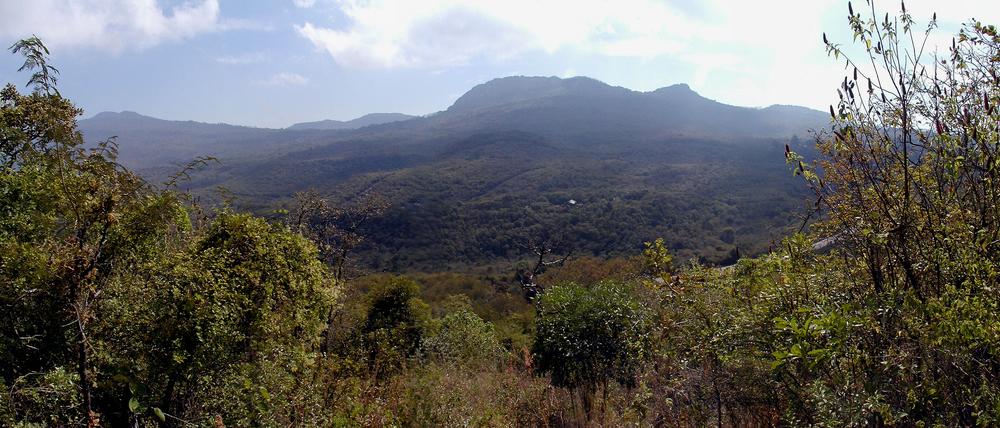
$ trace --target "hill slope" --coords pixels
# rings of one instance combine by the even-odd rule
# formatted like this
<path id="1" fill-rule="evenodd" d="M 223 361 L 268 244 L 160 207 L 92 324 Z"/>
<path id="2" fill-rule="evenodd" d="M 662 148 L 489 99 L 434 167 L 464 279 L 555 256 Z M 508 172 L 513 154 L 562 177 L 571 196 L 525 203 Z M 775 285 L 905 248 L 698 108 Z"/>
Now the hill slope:
<path id="1" fill-rule="evenodd" d="M 782 156 L 784 143 L 806 152 L 810 149 L 795 138 L 827 124 L 824 113 L 797 107 L 780 106 L 758 109 L 729 106 L 702 97 L 683 84 L 648 92 L 637 92 L 585 78 L 508 77 L 487 82 L 470 90 L 446 110 L 435 115 L 352 130 L 234 130 L 215 140 L 201 139 L 202 147 L 235 153 L 223 159 L 223 165 L 197 177 L 189 186 L 201 193 L 222 185 L 234 193 L 243 205 L 262 212 L 279 206 L 297 191 L 313 188 L 346 205 L 367 191 L 384 195 L 393 206 L 371 229 L 372 238 L 362 256 L 376 267 L 393 270 L 451 268 L 473 264 L 488 264 L 521 258 L 529 242 L 546 239 L 576 253 L 602 255 L 635 254 L 643 242 L 662 236 L 682 259 L 696 256 L 713 263 L 733 257 L 737 245 L 744 254 L 764 250 L 787 231 L 804 199 L 803 187 L 789 175 Z M 239 140 L 238 149 L 257 148 L 251 156 L 232 147 Z"/>

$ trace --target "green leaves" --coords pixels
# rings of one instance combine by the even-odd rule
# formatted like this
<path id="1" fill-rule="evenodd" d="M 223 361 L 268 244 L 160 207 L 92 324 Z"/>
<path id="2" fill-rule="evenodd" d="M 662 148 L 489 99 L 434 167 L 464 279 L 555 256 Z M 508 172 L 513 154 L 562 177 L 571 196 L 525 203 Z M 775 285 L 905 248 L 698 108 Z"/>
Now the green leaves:
<path id="1" fill-rule="evenodd" d="M 537 370 L 551 374 L 553 384 L 557 386 L 592 388 L 596 385 L 611 381 L 631 386 L 643 363 L 651 357 L 651 312 L 634 298 L 628 285 L 604 282 L 589 288 L 571 284 L 557 286 L 543 294 L 538 304 L 537 332 L 533 351 L 538 360 Z"/>
<path id="2" fill-rule="evenodd" d="M 153 407 L 152 410 L 154 414 L 161 422 L 165 422 L 166 420 L 166 416 L 162 410 L 156 407 Z"/>
<path id="3" fill-rule="evenodd" d="M 24 62 L 17 71 L 34 71 L 26 86 L 33 86 L 35 93 L 49 95 L 60 96 L 56 87 L 57 77 L 59 73 L 58 69 L 48 64 L 49 50 L 36 35 L 32 37 L 20 40 L 12 45 L 9 49 L 13 54 L 21 54 L 24 58 Z"/>
<path id="4" fill-rule="evenodd" d="M 431 360 L 436 360 L 455 365 L 463 365 L 484 367 L 489 364 L 495 364 L 500 360 L 502 349 L 493 324 L 485 321 L 473 312 L 469 306 L 454 309 L 439 320 L 435 329 L 426 336 L 423 341 L 423 350 Z"/>
<path id="5" fill-rule="evenodd" d="M 666 246 L 663 238 L 658 238 L 652 242 L 644 242 L 643 256 L 644 268 L 647 274 L 655 277 L 659 277 L 665 281 L 670 281 L 669 276 L 673 270 L 672 262 L 673 258 Z"/>
<path id="6" fill-rule="evenodd" d="M 840 348 L 848 337 L 849 333 L 847 318 L 839 312 L 831 312 L 818 317 L 810 315 L 812 311 L 806 308 L 800 308 L 799 316 L 806 316 L 801 322 L 795 318 L 774 318 L 774 330 L 789 338 L 791 345 L 786 349 L 780 349 L 773 352 L 776 360 L 772 367 L 777 368 L 787 363 L 801 360 L 806 362 L 811 371 L 842 351 Z"/>
<path id="7" fill-rule="evenodd" d="M 377 284 L 367 297 L 368 301 L 366 318 L 360 330 L 361 338 L 370 369 L 382 376 L 392 374 L 404 365 L 407 359 L 418 351 L 430 317 L 429 308 L 419 297 L 419 286 L 412 280 L 402 277 L 392 277 L 385 282 Z"/>

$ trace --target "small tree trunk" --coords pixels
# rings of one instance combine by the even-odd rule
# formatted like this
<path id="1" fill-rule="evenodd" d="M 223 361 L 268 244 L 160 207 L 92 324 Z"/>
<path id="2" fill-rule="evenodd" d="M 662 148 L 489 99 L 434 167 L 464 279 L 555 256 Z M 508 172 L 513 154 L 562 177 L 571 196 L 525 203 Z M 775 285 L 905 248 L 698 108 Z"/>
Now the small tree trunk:
<path id="1" fill-rule="evenodd" d="M 605 379 L 602 386 L 602 423 L 601 421 L 602 426 L 607 426 L 606 416 L 607 416 L 608 387 L 608 383 Z"/>
<path id="2" fill-rule="evenodd" d="M 594 387 L 590 386 L 586 386 L 581 389 L 581 396 L 584 409 L 585 416 L 588 423 L 592 420 L 593 402 L 593 397 L 595 392 Z"/>
<path id="3" fill-rule="evenodd" d="M 86 313 L 85 300 L 81 295 L 85 293 L 81 290 L 83 281 L 80 273 L 84 271 L 84 263 L 82 258 L 78 257 L 74 260 L 74 272 L 69 278 L 69 300 L 70 304 L 67 310 L 72 311 L 71 315 L 74 319 L 78 329 L 78 337 L 75 344 L 76 348 L 76 367 L 79 379 L 81 399 L 81 410 L 84 420 L 88 421 L 88 426 L 92 426 L 95 422 L 92 413 L 92 397 L 87 366 L 89 357 L 86 345 L 85 319 Z"/>
<path id="4" fill-rule="evenodd" d="M 85 417 L 90 421 L 90 415 L 92 408 L 92 401 L 89 377 L 87 371 L 87 363 L 88 357 L 85 344 L 81 341 L 78 345 L 77 362 L 77 370 L 79 377 L 81 386 L 82 410 Z"/>

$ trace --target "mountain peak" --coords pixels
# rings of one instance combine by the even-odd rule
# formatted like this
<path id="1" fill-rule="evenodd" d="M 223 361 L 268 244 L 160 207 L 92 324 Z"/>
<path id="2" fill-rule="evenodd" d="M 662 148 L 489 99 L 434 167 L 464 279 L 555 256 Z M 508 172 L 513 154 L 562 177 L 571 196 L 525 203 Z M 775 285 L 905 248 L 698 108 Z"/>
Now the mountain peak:
<path id="1" fill-rule="evenodd" d="M 146 118 L 150 118 L 149 116 L 145 116 L 133 111 L 124 110 L 126 111 L 115 112 L 111 111 L 104 111 L 96 114 L 90 119 L 127 119 Z"/>
<path id="2" fill-rule="evenodd" d="M 680 83 L 668 86 L 657 89 L 649 93 L 656 95 L 672 95 L 674 96 L 679 95 L 692 96 L 696 96 L 700 97 L 700 94 L 691 89 L 689 85 L 685 83 Z"/>
<path id="3" fill-rule="evenodd" d="M 611 93 L 632 92 L 626 89 L 612 86 L 595 79 L 581 76 L 577 77 L 563 78 L 552 76 L 510 76 L 494 79 L 475 86 L 459 98 L 448 110 L 453 111 L 469 111 L 496 106 L 565 95 L 601 95 Z"/>

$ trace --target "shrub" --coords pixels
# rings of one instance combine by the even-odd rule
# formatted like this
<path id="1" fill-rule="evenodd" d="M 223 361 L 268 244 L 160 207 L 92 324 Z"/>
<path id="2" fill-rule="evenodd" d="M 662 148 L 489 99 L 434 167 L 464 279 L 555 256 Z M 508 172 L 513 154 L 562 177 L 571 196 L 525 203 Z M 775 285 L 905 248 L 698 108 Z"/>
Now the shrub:
<path id="1" fill-rule="evenodd" d="M 533 351 L 537 358 L 537 371 L 551 375 L 552 385 L 570 388 L 579 392 L 586 412 L 590 415 L 592 396 L 599 387 L 607 392 L 608 382 L 616 382 L 629 387 L 634 384 L 636 375 L 650 356 L 651 342 L 651 312 L 631 294 L 630 287 L 624 284 L 606 282 L 587 288 L 573 284 L 554 287 L 543 295 L 538 304 L 537 331 Z"/>

